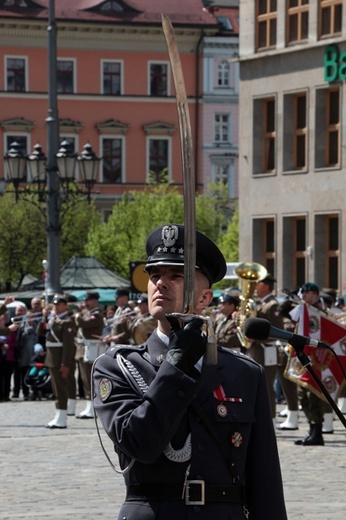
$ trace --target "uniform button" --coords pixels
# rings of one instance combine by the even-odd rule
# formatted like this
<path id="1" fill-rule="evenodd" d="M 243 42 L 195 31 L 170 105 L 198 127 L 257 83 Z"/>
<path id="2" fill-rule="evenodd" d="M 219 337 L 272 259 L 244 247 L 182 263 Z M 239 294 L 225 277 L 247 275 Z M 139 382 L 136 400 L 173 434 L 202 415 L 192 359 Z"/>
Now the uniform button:
<path id="1" fill-rule="evenodd" d="M 194 506 L 194 513 L 198 513 L 197 514 L 201 513 L 201 507 L 199 506 Z"/>
<path id="2" fill-rule="evenodd" d="M 185 396 L 185 392 L 181 390 L 179 391 L 178 392 L 178 397 L 180 398 L 184 398 Z"/>
<path id="3" fill-rule="evenodd" d="M 201 452 L 205 451 L 204 450 L 204 445 L 202 444 L 198 444 L 198 450 Z"/>

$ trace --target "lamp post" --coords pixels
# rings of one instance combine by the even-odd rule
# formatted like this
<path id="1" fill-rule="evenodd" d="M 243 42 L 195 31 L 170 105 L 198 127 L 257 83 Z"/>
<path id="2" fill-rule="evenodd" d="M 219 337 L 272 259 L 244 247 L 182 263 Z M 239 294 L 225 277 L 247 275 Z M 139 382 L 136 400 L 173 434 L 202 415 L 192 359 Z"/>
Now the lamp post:
<path id="1" fill-rule="evenodd" d="M 55 18 L 55 0 L 49 0 L 48 29 L 48 96 L 49 100 L 48 115 L 46 120 L 47 126 L 47 191 L 48 195 L 47 202 L 47 235 L 48 267 L 48 284 L 47 291 L 48 295 L 61 292 L 60 281 L 60 220 L 58 203 L 59 181 L 58 177 L 57 158 L 59 135 L 58 108 L 57 103 L 57 34 Z"/>
<path id="2" fill-rule="evenodd" d="M 56 293 L 61 292 L 60 277 L 60 238 L 61 232 L 60 211 L 61 201 L 67 201 L 69 190 L 69 183 L 76 183 L 76 168 L 77 160 L 80 167 L 81 176 L 87 191 L 85 192 L 77 188 L 73 189 L 74 194 L 86 193 L 89 204 L 91 200 L 91 191 L 95 183 L 101 158 L 96 157 L 89 143 L 84 146 L 84 150 L 80 156 L 71 152 L 69 141 L 63 141 L 59 147 L 59 124 L 57 102 L 57 35 L 55 17 L 55 0 L 49 0 L 48 15 L 48 94 L 49 102 L 47 122 L 47 158 L 43 153 L 41 145 L 37 143 L 31 155 L 27 156 L 21 152 L 19 144 L 14 142 L 4 157 L 5 169 L 5 183 L 9 182 L 13 184 L 17 203 L 20 193 L 30 193 L 31 189 L 28 184 L 21 190 L 27 179 L 27 164 L 29 164 L 30 172 L 30 182 L 37 186 L 31 191 L 37 194 L 39 203 L 46 202 L 47 244 L 47 259 L 42 262 L 45 273 L 45 295 L 46 301 Z"/>

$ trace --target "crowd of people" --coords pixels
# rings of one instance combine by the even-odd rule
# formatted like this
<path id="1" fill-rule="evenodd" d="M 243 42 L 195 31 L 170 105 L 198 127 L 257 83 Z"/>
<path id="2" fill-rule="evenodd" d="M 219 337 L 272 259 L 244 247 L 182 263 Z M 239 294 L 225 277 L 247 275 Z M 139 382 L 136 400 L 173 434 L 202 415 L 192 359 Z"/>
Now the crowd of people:
<path id="1" fill-rule="evenodd" d="M 274 339 L 268 339 L 261 341 L 248 339 L 244 342 L 239 331 L 239 314 L 241 306 L 241 291 L 230 289 L 219 297 L 219 312 L 216 316 L 216 331 L 218 343 L 223 346 L 241 351 L 262 365 L 266 373 L 273 420 L 277 429 L 283 431 L 299 429 L 298 420 L 300 410 L 305 414 L 310 426 L 309 434 L 303 439 L 299 439 L 294 442 L 298 445 L 312 446 L 324 444 L 323 434 L 333 434 L 333 426 L 334 414 L 332 407 L 322 398 L 322 394 L 318 395 L 307 387 L 301 386 L 287 377 L 287 366 L 291 347 L 285 342 Z M 327 316 L 341 325 L 345 326 L 345 303 L 343 298 L 338 298 L 335 290 L 327 289 L 320 290 L 316 283 L 306 282 L 296 291 L 284 291 L 284 296 L 279 299 L 274 295 L 276 279 L 269 273 L 262 279 L 255 282 L 254 291 L 256 305 L 254 315 L 269 321 L 271 326 L 291 332 L 295 331 L 297 323 L 293 309 L 303 302 L 317 309 L 322 315 Z M 337 403 L 342 413 L 346 414 L 346 387 L 341 392 Z M 287 405 L 277 414 L 276 403 Z M 275 419 L 277 415 L 286 420 L 276 423 Z"/>
<path id="2" fill-rule="evenodd" d="M 149 313 L 147 293 L 131 301 L 129 290 L 119 289 L 115 293 L 114 305 L 101 308 L 98 293 L 89 290 L 81 304 L 70 302 L 67 295 L 55 295 L 50 306 L 42 308 L 42 299 L 33 297 L 29 310 L 23 305 L 16 306 L 14 318 L 10 321 L 7 306 L 14 299 L 9 295 L 0 308 L 0 403 L 19 398 L 21 391 L 23 400 L 57 399 L 56 415 L 47 427 L 66 427 L 67 416 L 76 414 L 77 397 L 85 399 L 86 407 L 75 417 L 82 418 L 94 418 L 91 396 L 91 367 L 96 355 L 105 351 L 112 344 L 135 345 L 144 344 L 157 325 L 157 321 Z M 289 353 L 287 345 L 281 341 L 273 340 L 260 341 L 244 339 L 240 330 L 241 289 L 230 288 L 224 290 L 220 297 L 212 300 L 211 304 L 203 311 L 212 321 L 218 345 L 246 354 L 264 367 L 266 375 L 274 424 L 278 430 L 297 430 L 300 409 L 307 416 L 310 426 L 309 436 L 295 443 L 306 445 L 324 445 L 323 434 L 333 434 L 333 409 L 315 394 L 291 381 L 285 374 Z M 275 278 L 268 273 L 265 278 L 255 283 L 256 316 L 267 319 L 275 327 L 293 332 L 297 325 L 290 312 L 301 300 L 317 308 L 321 312 L 339 318 L 338 323 L 345 324 L 345 301 L 337 297 L 336 291 L 326 289 L 321 291 L 315 283 L 307 282 L 295 292 L 285 291 L 280 300 L 275 295 Z M 346 414 L 346 393 L 344 389 L 338 401 L 341 411 Z M 56 334 L 60 334 L 61 324 L 70 332 L 57 342 Z M 277 414 L 276 403 L 287 405 Z M 286 420 L 276 423 L 275 419 L 277 415 Z M 90 357 L 90 351 L 97 353 Z M 56 349 L 57 344 L 63 349 Z"/>
<path id="3" fill-rule="evenodd" d="M 127 486 L 127 496 L 118 518 L 137 518 L 146 503 L 155 511 L 155 518 L 178 518 L 187 507 L 209 506 L 204 509 L 208 519 L 215 509 L 219 518 L 226 518 L 232 509 L 236 518 L 250 517 L 253 510 L 258 518 L 286 519 L 281 476 L 274 430 L 298 430 L 298 413 L 304 412 L 311 429 L 305 438 L 296 440 L 297 445 L 312 446 L 324 444 L 323 434 L 333 433 L 333 409 L 313 392 L 290 381 L 285 372 L 290 353 L 288 344 L 274 339 L 257 340 L 244 337 L 242 316 L 244 295 L 236 288 L 225 289 L 216 300 L 210 286 L 225 276 L 226 264 L 221 252 L 206 236 L 197 232 L 194 302 L 194 315 L 184 316 L 184 227 L 171 224 L 154 229 L 147 239 L 148 292 L 133 301 L 126 289 L 116 289 L 114 305 L 101 309 L 98 292 L 88 290 L 82 303 L 71 302 L 67 294 L 55 294 L 49 306 L 43 308 L 40 298 L 33 298 L 29 309 L 22 305 L 16 306 L 14 319 L 10 320 L 7 306 L 14 299 L 9 295 L 0 309 L 0 401 L 5 402 L 22 396 L 24 400 L 45 398 L 55 400 L 55 415 L 45 426 L 51 429 L 67 428 L 67 418 L 92 419 L 96 410 L 105 430 L 113 442 Z M 339 314 L 339 323 L 344 324 L 345 306 L 333 291 L 319 289 L 315 283 L 308 282 L 279 300 L 275 295 L 275 278 L 269 273 L 254 283 L 253 315 L 268 320 L 274 328 L 294 331 L 297 325 L 293 309 L 303 302 L 330 316 Z M 215 340 L 218 346 L 216 360 L 208 360 L 208 349 Z M 279 414 L 286 419 L 276 423 L 278 401 L 287 405 Z M 346 414 L 346 393 L 340 395 L 340 409 Z M 76 414 L 77 397 L 83 399 L 85 408 Z"/>
<path id="4" fill-rule="evenodd" d="M 14 300 L 13 296 L 7 296 L 0 309 L 0 402 L 6 402 L 20 398 L 24 400 L 51 399 L 56 401 L 56 415 L 46 426 L 50 428 L 65 428 L 68 415 L 76 415 L 77 397 L 82 398 L 86 401 L 85 409 L 75 416 L 79 418 L 90 418 L 94 417 L 91 399 L 91 389 L 90 378 L 92 362 L 98 353 L 109 347 L 112 341 L 124 344 L 131 344 L 145 341 L 156 325 L 156 321 L 149 315 L 147 295 L 143 293 L 136 300 L 131 300 L 129 290 L 116 290 L 114 305 L 104 307 L 99 304 L 99 294 L 92 290 L 87 292 L 83 301 L 79 303 L 67 295 L 55 294 L 51 303 L 46 306 L 44 301 L 36 297 L 32 298 L 29 309 L 23 304 L 19 304 L 15 307 L 14 316 L 10 316 L 9 307 Z"/>

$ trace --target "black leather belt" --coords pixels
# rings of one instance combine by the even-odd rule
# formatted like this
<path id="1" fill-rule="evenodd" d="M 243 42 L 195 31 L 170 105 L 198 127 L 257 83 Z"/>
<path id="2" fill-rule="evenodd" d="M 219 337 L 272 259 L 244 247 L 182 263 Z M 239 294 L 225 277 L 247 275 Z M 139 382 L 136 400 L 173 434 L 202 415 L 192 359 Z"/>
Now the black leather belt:
<path id="1" fill-rule="evenodd" d="M 201 480 L 188 480 L 184 485 L 180 484 L 160 483 L 131 485 L 127 487 L 126 501 L 163 501 L 161 500 L 185 501 L 185 505 L 203 505 L 210 502 L 217 502 L 245 504 L 245 487 L 238 484 L 232 485 L 222 485 L 208 484 Z"/>

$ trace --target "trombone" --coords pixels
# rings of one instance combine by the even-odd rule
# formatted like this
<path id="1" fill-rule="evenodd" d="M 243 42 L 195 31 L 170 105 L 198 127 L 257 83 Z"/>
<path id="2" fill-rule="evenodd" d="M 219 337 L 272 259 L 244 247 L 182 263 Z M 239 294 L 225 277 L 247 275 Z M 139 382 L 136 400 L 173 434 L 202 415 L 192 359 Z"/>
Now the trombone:
<path id="1" fill-rule="evenodd" d="M 42 318 L 42 312 L 36 312 L 28 315 L 26 314 L 11 317 L 11 322 L 14 324 L 18 324 L 22 322 L 24 320 L 22 319 L 28 320 L 40 318 Z"/>

